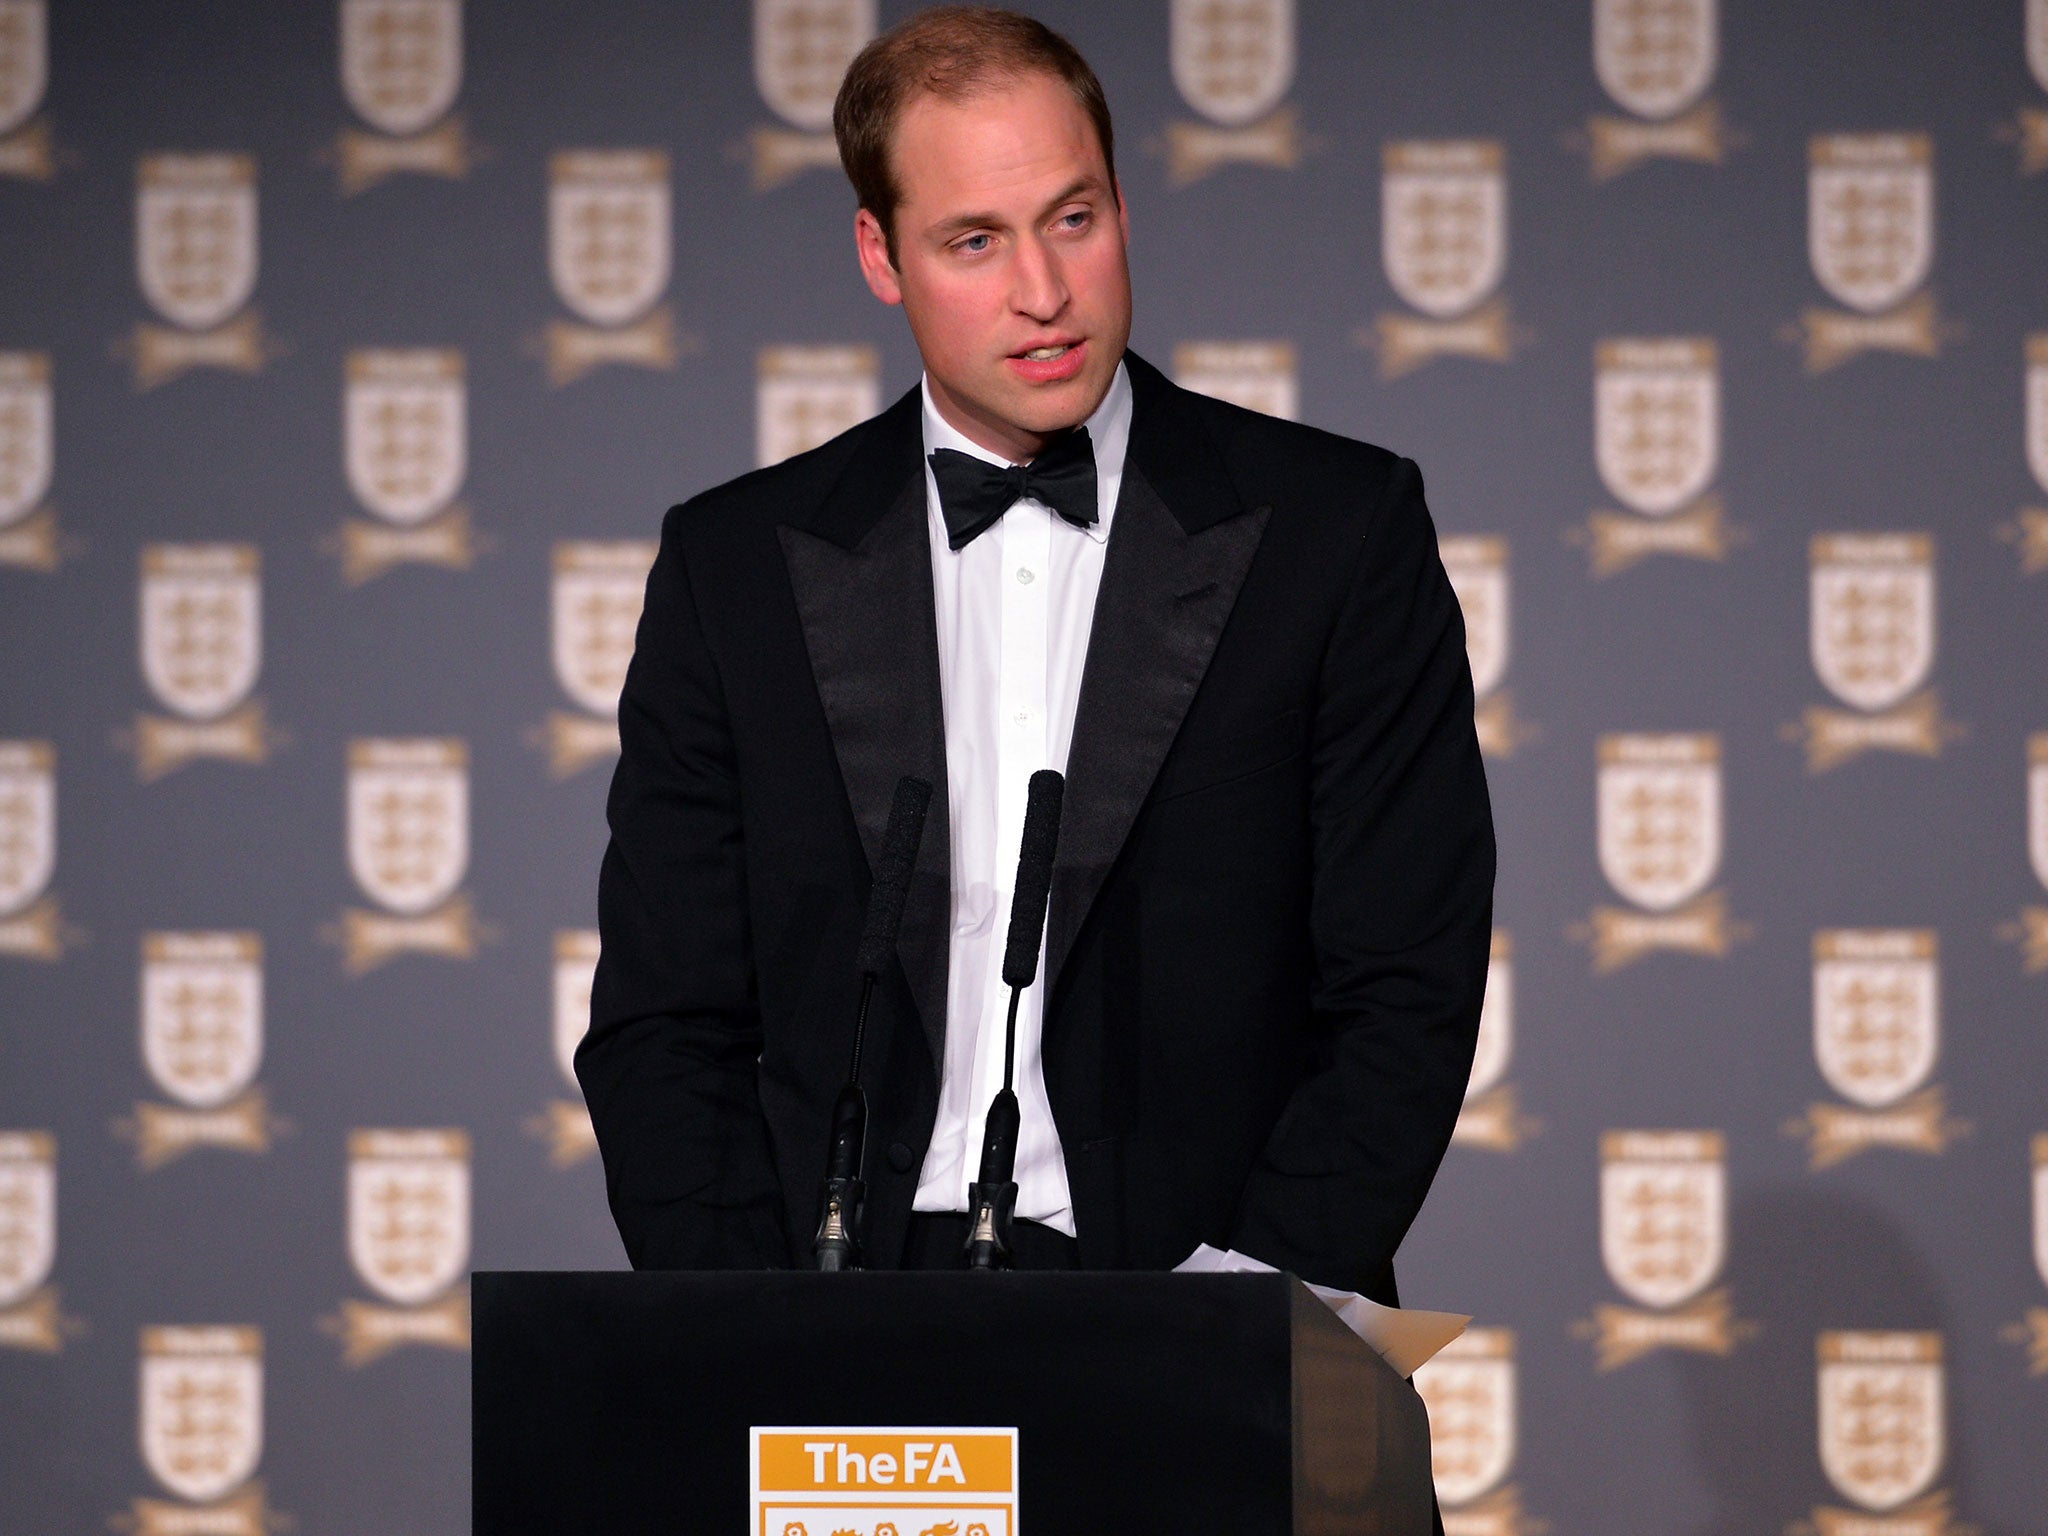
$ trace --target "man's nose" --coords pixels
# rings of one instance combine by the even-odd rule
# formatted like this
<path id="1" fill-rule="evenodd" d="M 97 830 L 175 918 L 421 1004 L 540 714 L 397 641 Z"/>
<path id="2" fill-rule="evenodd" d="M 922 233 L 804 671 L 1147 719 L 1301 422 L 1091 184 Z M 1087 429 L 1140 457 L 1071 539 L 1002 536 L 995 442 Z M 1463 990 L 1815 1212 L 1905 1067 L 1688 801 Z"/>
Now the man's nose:
<path id="1" fill-rule="evenodd" d="M 1012 304 L 1016 311 L 1040 322 L 1048 322 L 1057 317 L 1066 306 L 1069 296 L 1059 259 L 1043 241 L 1031 237 L 1021 242 L 1017 259 L 1013 267 L 1014 282 Z"/>

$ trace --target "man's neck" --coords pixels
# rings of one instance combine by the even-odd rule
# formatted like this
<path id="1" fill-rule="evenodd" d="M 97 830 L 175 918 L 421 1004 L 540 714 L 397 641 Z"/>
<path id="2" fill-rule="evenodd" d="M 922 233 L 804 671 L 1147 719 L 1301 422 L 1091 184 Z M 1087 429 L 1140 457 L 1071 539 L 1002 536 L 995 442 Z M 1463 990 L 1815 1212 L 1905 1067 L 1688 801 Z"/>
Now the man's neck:
<path id="1" fill-rule="evenodd" d="M 1074 423 L 1047 433 L 1035 434 L 975 411 L 952 395 L 943 385 L 927 371 L 925 378 L 927 393 L 936 412 L 945 423 L 977 446 L 1012 463 L 1029 463 L 1037 457 L 1051 441 L 1087 421 L 1100 407 L 1109 386 L 1081 414 Z"/>

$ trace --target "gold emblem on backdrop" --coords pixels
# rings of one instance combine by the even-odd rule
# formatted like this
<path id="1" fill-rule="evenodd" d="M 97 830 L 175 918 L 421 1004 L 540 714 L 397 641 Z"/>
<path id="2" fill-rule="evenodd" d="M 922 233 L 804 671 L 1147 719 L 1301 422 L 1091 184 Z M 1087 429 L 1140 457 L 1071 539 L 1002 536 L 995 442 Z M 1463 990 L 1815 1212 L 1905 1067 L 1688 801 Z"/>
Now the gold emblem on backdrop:
<path id="1" fill-rule="evenodd" d="M 1799 723 L 1784 727 L 1784 738 L 1805 745 L 1810 772 L 1822 773 L 1866 751 L 1879 750 L 1935 757 L 1962 729 L 1942 716 L 1936 690 L 1922 687 L 1931 673 L 1937 645 L 1933 537 L 1917 533 L 1844 533 L 1816 535 L 1811 542 L 1809 653 L 1817 676 L 1835 697 L 1855 712 L 1809 706 Z"/>
<path id="2" fill-rule="evenodd" d="M 1291 341 L 1256 341 L 1236 342 L 1200 341 L 1177 344 L 1173 354 L 1175 379 L 1182 387 L 1284 420 L 1299 420 L 1298 354 Z"/>
<path id="3" fill-rule="evenodd" d="M 1720 741 L 1713 734 L 1614 734 L 1600 738 L 1596 798 L 1599 866 L 1614 889 L 1642 911 L 1595 906 L 1587 923 L 1574 925 L 1569 936 L 1592 946 L 1595 972 L 1605 974 L 1661 949 L 1722 959 L 1748 932 L 1747 925 L 1728 916 L 1725 893 L 1708 889 L 1718 872 L 1723 851 Z"/>
<path id="4" fill-rule="evenodd" d="M 1507 670 L 1510 653 L 1510 585 L 1507 541 L 1498 536 L 1445 536 L 1439 539 L 1439 554 L 1461 609 L 1475 700 L 1475 725 L 1481 750 L 1488 756 L 1507 757 L 1539 734 L 1536 727 L 1516 716 L 1511 693 L 1500 686 Z"/>
<path id="5" fill-rule="evenodd" d="M 1398 296 L 1420 314 L 1388 312 L 1354 339 L 1378 355 L 1383 379 L 1401 377 L 1441 356 L 1458 356 L 1505 363 L 1512 358 L 1517 343 L 1529 339 L 1511 324 L 1507 300 L 1493 296 L 1505 272 L 1507 253 L 1505 148 L 1493 140 L 1392 141 L 1383 148 L 1382 204 L 1382 257 L 1386 276 Z"/>
<path id="6" fill-rule="evenodd" d="M 2048 1133 L 2036 1133 L 2032 1139 L 2031 1196 L 2033 1253 L 2037 1271 L 2044 1285 L 2048 1287 Z M 2048 1376 L 2048 1307 L 2027 1308 L 2023 1320 L 2002 1330 L 2002 1337 L 2026 1350 L 2030 1376 Z"/>
<path id="7" fill-rule="evenodd" d="M 2038 487 L 2048 496 L 2048 331 L 2029 335 L 2025 343 L 2026 373 L 2023 431 L 2027 464 Z M 2048 570 L 2048 507 L 2020 508 L 2013 522 L 1997 529 L 1998 536 L 2018 547 L 2021 575 L 2032 576 Z"/>
<path id="8" fill-rule="evenodd" d="M 0 958 L 22 958 L 52 961 L 61 958 L 68 944 L 76 948 L 81 936 L 63 922 L 58 898 L 45 894 L 54 872 L 56 853 L 56 760 L 54 748 L 48 741 L 0 740 Z"/>
<path id="9" fill-rule="evenodd" d="M 879 406 L 879 355 L 871 345 L 841 346 L 772 346 L 761 348 L 757 356 L 756 415 L 756 463 L 763 468 L 818 446 L 874 415 Z"/>
<path id="10" fill-rule="evenodd" d="M 2048 890 L 2048 732 L 2036 732 L 2029 737 L 2026 791 L 2029 856 L 2033 871 L 2044 888 Z M 2032 976 L 2048 971 L 2048 907 L 2023 906 L 2016 922 L 2000 925 L 1999 936 L 2021 946 L 2023 971 Z"/>
<path id="11" fill-rule="evenodd" d="M 1584 524 L 1568 531 L 1567 540 L 1588 547 L 1591 575 L 1609 577 L 1659 553 L 1721 562 L 1741 533 L 1727 524 L 1721 498 L 1709 491 L 1720 465 L 1722 415 L 1717 345 L 1711 338 L 1612 338 L 1598 343 L 1595 355 L 1594 457 L 1604 486 L 1626 510 L 1595 510 Z"/>
<path id="12" fill-rule="evenodd" d="M 137 713 L 132 730 L 119 733 L 118 740 L 136 755 L 138 778 L 145 784 L 201 759 L 261 765 L 284 738 L 268 724 L 263 702 L 249 698 L 261 667 L 260 553 L 249 544 L 156 544 L 143 547 L 140 583 L 140 667 L 152 694 L 173 716 Z"/>
<path id="13" fill-rule="evenodd" d="M 1923 1088 L 1938 1059 L 1940 1036 L 1938 943 L 1933 930 L 1823 930 L 1814 937 L 1813 1028 L 1816 1061 L 1825 1080 L 1849 1105 L 1817 1103 L 1786 1127 L 1786 1133 L 1808 1140 L 1811 1167 L 1819 1171 L 1872 1148 L 1887 1147 L 1938 1155 L 1969 1127 L 1948 1117 L 1941 1087 Z"/>
<path id="14" fill-rule="evenodd" d="M 137 388 L 150 389 L 195 368 L 208 367 L 255 374 L 281 349 L 263 330 L 258 312 L 249 305 L 257 279 L 259 260 L 255 158 L 246 154 L 153 154 L 139 160 L 136 220 L 138 280 L 146 300 L 174 329 L 142 322 L 114 350 L 132 362 Z"/>
<path id="15" fill-rule="evenodd" d="M 346 800 L 348 865 L 358 885 L 383 911 L 344 910 L 340 924 L 326 934 L 343 948 L 347 973 L 358 976 L 401 954 L 427 954 L 470 960 L 489 933 L 476 919 L 470 897 L 460 889 L 469 861 L 468 752 L 461 738 L 357 739 L 350 744 Z"/>
<path id="16" fill-rule="evenodd" d="M 561 541 L 554 546 L 550 612 L 551 652 L 556 679 L 581 712 L 551 711 L 542 727 L 529 733 L 529 739 L 547 751 L 552 775 L 561 780 L 618 753 L 617 703 L 634 649 L 647 576 L 659 547 L 653 540 Z"/>
<path id="17" fill-rule="evenodd" d="M 56 155 L 49 121 L 37 116 L 49 84 L 46 0 L 0 0 L 0 176 L 47 182 L 56 175 Z"/>
<path id="18" fill-rule="evenodd" d="M 1169 19 L 1170 69 L 1182 99 L 1206 121 L 1169 123 L 1164 144 L 1170 185 L 1184 187 L 1229 163 L 1293 170 L 1313 144 L 1300 131 L 1298 109 L 1283 102 L 1295 78 L 1297 22 L 1293 0 L 1171 0 Z"/>
<path id="19" fill-rule="evenodd" d="M 453 348 L 362 348 L 348 354 L 343 399 L 343 461 L 347 480 L 358 501 L 377 521 L 350 519 L 322 547 L 339 557 L 344 584 L 353 588 L 407 563 L 466 571 L 488 543 L 473 530 L 470 508 L 456 500 L 467 474 L 468 421 L 464 354 Z"/>
<path id="20" fill-rule="evenodd" d="M 54 508 L 46 500 L 54 473 L 54 402 L 50 356 L 46 353 L 0 351 L 0 567 L 50 572 L 58 569 L 63 552 Z"/>
<path id="21" fill-rule="evenodd" d="M 1963 1536 L 1973 1528 L 1954 1523 L 1949 1492 L 1929 1492 L 1945 1460 L 1946 1391 L 1941 1334 L 1932 1332 L 1826 1331 L 1816 1337 L 1819 1461 L 1831 1484 L 1858 1509 L 1816 1507 L 1809 1518 L 1789 1525 L 1787 1536 Z"/>
<path id="22" fill-rule="evenodd" d="M 564 1081 L 576 1096 L 572 1099 L 557 1098 L 525 1122 L 527 1132 L 548 1144 L 551 1164 L 562 1169 L 584 1161 L 597 1150 L 595 1135 L 574 1068 L 574 1053 L 588 1030 L 593 979 L 599 955 L 599 934 L 594 930 L 565 930 L 555 933 L 552 980 L 552 1030 L 553 1056 Z"/>
<path id="23" fill-rule="evenodd" d="M 837 169 L 840 163 L 832 126 L 832 110 L 841 81 L 854 56 L 876 35 L 876 0 L 753 0 L 753 72 L 762 101 L 781 118 L 786 127 L 756 126 L 739 152 L 750 158 L 755 191 L 769 191 L 809 169 Z"/>
<path id="24" fill-rule="evenodd" d="M 1819 374 L 1873 349 L 1931 359 L 1939 356 L 1943 339 L 1954 339 L 1958 329 L 1940 316 L 1933 294 L 1923 287 L 1931 271 L 1935 246 L 1933 145 L 1926 133 L 1816 135 L 1810 142 L 1808 244 L 1811 269 L 1822 288 L 1847 309 L 1806 308 L 1784 338 L 1803 344 L 1808 373 Z"/>
<path id="25" fill-rule="evenodd" d="M 450 115 L 463 79 L 462 0 L 339 0 L 339 59 L 342 88 L 351 107 L 375 132 L 344 128 L 328 157 L 337 165 L 342 194 L 357 194 L 402 171 L 457 179 L 466 175 L 479 156 L 479 147 L 468 137 L 461 117 Z"/>
<path id="26" fill-rule="evenodd" d="M 56 1147 L 53 1135 L 42 1131 L 0 1131 L 0 1347 L 47 1353 L 60 1352 L 66 1336 L 82 1331 L 81 1323 L 60 1313 L 60 1289 L 48 1284 L 56 1256 Z"/>
<path id="27" fill-rule="evenodd" d="M 469 1294 L 464 1279 L 470 1251 L 470 1139 L 465 1131 L 449 1129 L 390 1130 L 364 1129 L 350 1132 L 347 1183 L 347 1247 L 357 1276 L 382 1302 L 344 1299 L 339 1314 L 323 1319 L 322 1327 L 342 1340 L 344 1363 L 359 1367 L 409 1343 L 466 1351 L 470 1342 Z"/>
<path id="28" fill-rule="evenodd" d="M 550 322 L 541 338 L 551 382 L 559 388 L 608 363 L 671 370 L 678 360 L 678 339 L 670 306 L 659 302 L 670 281 L 672 257 L 672 213 L 670 157 L 664 150 L 560 150 L 550 158 L 547 261 L 557 298 L 585 324 L 559 319 Z"/>
<path id="29" fill-rule="evenodd" d="M 287 1124 L 269 1115 L 266 1091 L 253 1084 L 264 1053 L 262 937 L 254 932 L 164 932 L 143 935 L 140 993 L 140 1030 L 143 1061 L 157 1087 L 172 1103 L 138 1102 L 133 1119 L 117 1122 L 117 1130 L 137 1143 L 139 1165 L 148 1172 L 202 1147 L 264 1154 Z"/>
<path id="30" fill-rule="evenodd" d="M 1514 1047 L 1514 971 L 1512 938 L 1507 931 L 1496 929 L 1492 937 L 1474 1060 L 1468 1077 L 1462 1109 L 1452 1135 L 1455 1142 L 1488 1150 L 1510 1152 L 1541 1128 L 1539 1122 L 1520 1113 L 1514 1086 L 1505 1080 Z"/>
<path id="31" fill-rule="evenodd" d="M 2020 108 L 2014 122 L 1996 129 L 1995 137 L 2018 147 L 2020 175 L 2031 176 L 2048 169 L 2048 106 L 2037 104 Z M 2043 91 L 2048 93 L 2048 0 L 2027 0 L 2024 22 L 2026 58 L 2033 77 Z"/>
<path id="32" fill-rule="evenodd" d="M 1583 134 L 1567 134 L 1567 142 L 1588 154 L 1593 178 L 1603 182 L 1659 157 L 1719 165 L 1742 139 L 1724 124 L 1717 101 L 1701 99 L 1712 83 L 1719 63 L 1718 0 L 1593 0 L 1593 62 L 1603 89 L 1630 118 L 1597 113 L 1588 118 Z"/>
<path id="33" fill-rule="evenodd" d="M 1706 1291 L 1720 1275 L 1726 1256 L 1725 1139 L 1719 1131 L 1618 1131 L 1606 1131 L 1601 1138 L 1601 1243 L 1603 1262 L 1614 1285 L 1640 1307 L 1601 1304 L 1590 1319 L 1573 1325 L 1577 1336 L 1594 1339 L 1601 1371 L 1617 1369 L 1655 1350 L 1671 1348 L 1724 1356 L 1756 1331 L 1755 1325 L 1735 1319 L 1727 1287 Z"/>
<path id="34" fill-rule="evenodd" d="M 1413 1383 L 1424 1402 L 1429 1419 L 1432 1471 L 1446 1536 L 1536 1536 L 1547 1524 L 1525 1518 L 1517 1488 L 1500 1486 L 1513 1466 L 1517 1445 L 1517 1391 L 1514 1332 L 1501 1327 L 1471 1327 L 1415 1371 Z"/>
<path id="35" fill-rule="evenodd" d="M 145 1465 L 178 1502 L 139 1497 L 110 1523 L 137 1536 L 177 1536 L 202 1529 L 211 1536 L 267 1536 L 291 1523 L 267 1507 L 262 1482 L 252 1480 L 261 1458 L 264 1436 L 263 1332 L 256 1327 L 153 1327 L 140 1330 L 139 1441 Z"/>

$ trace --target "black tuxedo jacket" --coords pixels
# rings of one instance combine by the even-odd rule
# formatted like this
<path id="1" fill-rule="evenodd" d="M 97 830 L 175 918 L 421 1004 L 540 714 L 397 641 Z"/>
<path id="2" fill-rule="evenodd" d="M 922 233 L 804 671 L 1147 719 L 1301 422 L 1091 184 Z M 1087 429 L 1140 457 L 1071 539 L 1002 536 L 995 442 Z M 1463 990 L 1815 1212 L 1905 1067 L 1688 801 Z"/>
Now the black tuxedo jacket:
<path id="1" fill-rule="evenodd" d="M 1446 1150 L 1473 1054 L 1489 945 L 1494 848 L 1459 610 L 1438 558 L 1417 469 L 1385 451 L 1188 393 L 1132 355 L 1133 421 L 1074 725 L 1043 965 L 1045 1079 L 1067 1166 L 1084 1266 L 1170 1268 L 1201 1242 L 1236 1248 L 1314 1280 L 1393 1301 L 1391 1259 Z M 918 394 L 805 455 L 713 489 L 668 513 L 619 710 L 621 739 L 599 895 L 602 953 L 578 1069 L 601 1145 L 613 1213 L 636 1267 L 808 1266 L 831 1106 L 848 1068 L 865 900 L 898 776 L 915 773 L 937 786 L 892 970 L 877 989 L 863 1074 L 870 1097 L 868 1247 L 872 1268 L 897 1260 L 936 1111 L 947 983 L 950 860 L 943 731 Z"/>

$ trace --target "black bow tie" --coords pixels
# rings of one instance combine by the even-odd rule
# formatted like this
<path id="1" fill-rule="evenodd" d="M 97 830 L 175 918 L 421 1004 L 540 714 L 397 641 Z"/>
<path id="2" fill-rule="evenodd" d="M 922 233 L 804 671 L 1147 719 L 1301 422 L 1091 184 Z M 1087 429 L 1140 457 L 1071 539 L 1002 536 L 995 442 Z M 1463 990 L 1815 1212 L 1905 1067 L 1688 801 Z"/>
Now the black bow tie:
<path id="1" fill-rule="evenodd" d="M 996 465 L 966 453 L 944 448 L 934 449 L 929 458 L 938 488 L 951 550 L 958 550 L 997 522 L 1016 501 L 1027 497 L 1042 502 L 1068 523 L 1084 528 L 1098 522 L 1096 462 L 1087 429 L 1083 425 L 1053 443 L 1028 465 Z"/>

